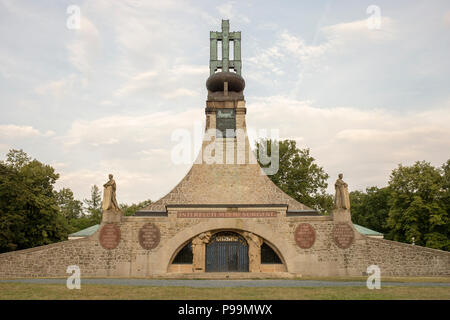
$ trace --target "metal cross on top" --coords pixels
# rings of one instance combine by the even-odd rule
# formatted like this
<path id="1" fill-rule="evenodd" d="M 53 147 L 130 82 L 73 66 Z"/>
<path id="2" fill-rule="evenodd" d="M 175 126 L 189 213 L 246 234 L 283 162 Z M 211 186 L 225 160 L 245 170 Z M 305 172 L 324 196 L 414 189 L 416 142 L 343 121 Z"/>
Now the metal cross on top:
<path id="1" fill-rule="evenodd" d="M 229 32 L 229 20 L 222 20 L 222 32 L 214 31 L 210 31 L 210 75 L 214 74 L 219 68 L 224 72 L 229 72 L 229 68 L 234 69 L 237 74 L 241 75 L 241 32 Z M 233 60 L 229 60 L 229 45 L 230 41 L 233 41 L 234 46 L 234 55 Z M 218 40 L 222 42 L 222 60 L 218 60 L 217 44 Z"/>

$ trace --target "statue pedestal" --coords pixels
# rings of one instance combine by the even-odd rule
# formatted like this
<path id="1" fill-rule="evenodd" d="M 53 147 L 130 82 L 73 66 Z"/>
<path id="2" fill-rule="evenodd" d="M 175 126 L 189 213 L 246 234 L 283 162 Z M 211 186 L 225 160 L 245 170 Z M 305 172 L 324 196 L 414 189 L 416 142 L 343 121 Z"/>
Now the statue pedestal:
<path id="1" fill-rule="evenodd" d="M 115 210 L 107 210 L 102 212 L 102 224 L 105 223 L 120 223 L 122 218 L 123 214 L 121 211 Z"/>
<path id="2" fill-rule="evenodd" d="M 350 211 L 349 209 L 345 209 L 339 208 L 341 209 L 334 209 L 332 213 L 334 223 L 335 222 L 350 222 L 351 224 L 351 216 Z"/>

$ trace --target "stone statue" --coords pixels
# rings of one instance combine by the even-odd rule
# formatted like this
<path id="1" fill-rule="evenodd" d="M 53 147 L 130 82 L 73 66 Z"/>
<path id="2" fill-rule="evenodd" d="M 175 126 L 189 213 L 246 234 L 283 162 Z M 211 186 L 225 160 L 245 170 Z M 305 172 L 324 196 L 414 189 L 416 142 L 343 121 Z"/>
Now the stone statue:
<path id="1" fill-rule="evenodd" d="M 103 197 L 102 208 L 104 211 L 111 210 L 116 211 L 120 211 L 116 198 L 116 184 L 113 178 L 113 174 L 109 174 L 109 181 L 104 184 L 104 190 Z"/>
<path id="2" fill-rule="evenodd" d="M 343 176 L 341 172 L 338 176 L 338 178 L 335 183 L 335 191 L 336 189 L 335 198 L 335 209 L 344 209 L 349 210 L 350 208 L 350 202 L 348 189 L 348 185 L 342 180 Z"/>

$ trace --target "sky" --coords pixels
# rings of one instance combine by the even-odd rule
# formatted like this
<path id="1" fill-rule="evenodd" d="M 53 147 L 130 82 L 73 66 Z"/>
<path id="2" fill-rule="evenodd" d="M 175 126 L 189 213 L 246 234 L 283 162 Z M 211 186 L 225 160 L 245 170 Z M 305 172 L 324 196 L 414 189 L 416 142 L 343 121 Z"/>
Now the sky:
<path id="1" fill-rule="evenodd" d="M 117 196 L 119 203 L 136 203 L 147 199 L 156 200 L 168 192 L 185 176 L 191 164 L 171 162 L 171 151 L 177 143 L 171 138 L 174 131 L 184 129 L 192 133 L 204 123 L 204 110 L 207 93 L 205 83 L 209 75 L 209 31 L 220 31 L 221 19 L 230 19 L 230 31 L 242 31 L 242 75 L 246 81 L 247 126 L 255 130 L 277 128 L 281 139 L 295 139 L 299 148 L 310 148 L 311 154 L 330 176 L 328 192 L 332 191 L 337 174 L 342 172 L 350 190 L 363 190 L 368 187 L 387 185 L 391 171 L 400 164 L 407 165 L 423 160 L 439 167 L 450 158 L 450 1 L 186 1 L 103 0 L 65 1 L 0 0 L 0 159 L 4 159 L 9 149 L 22 149 L 32 157 L 53 166 L 60 176 L 55 189 L 70 187 L 78 199 L 89 198 L 91 186 L 105 184 L 109 173 L 113 173 L 118 187 Z M 75 23 L 79 11 L 79 26 Z"/>

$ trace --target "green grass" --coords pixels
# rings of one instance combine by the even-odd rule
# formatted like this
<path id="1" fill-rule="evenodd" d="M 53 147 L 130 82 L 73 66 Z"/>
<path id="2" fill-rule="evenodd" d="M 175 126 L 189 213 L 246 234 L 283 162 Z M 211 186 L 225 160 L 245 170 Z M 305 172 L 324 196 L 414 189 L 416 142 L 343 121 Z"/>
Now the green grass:
<path id="1" fill-rule="evenodd" d="M 165 299 L 169 300 L 190 299 L 209 300 L 207 299 L 230 300 L 253 299 L 257 300 L 270 299 L 374 299 L 441 299 L 450 300 L 450 288 L 446 287 L 383 287 L 379 290 L 370 290 L 364 287 L 346 287 L 296 288 L 263 287 L 255 288 L 205 288 L 171 287 L 127 286 L 82 284 L 80 290 L 68 290 L 65 285 L 57 284 L 0 283 L 0 299 L 24 300 L 35 299 L 53 299 L 57 300 L 86 299 L 90 300 L 109 299 L 149 299 L 154 300 Z"/>
<path id="2" fill-rule="evenodd" d="M 419 282 L 440 283 L 450 283 L 450 277 L 383 277 L 382 275 L 381 280 L 383 282 Z M 314 277 L 310 277 L 304 276 L 306 277 L 294 278 L 297 280 L 308 280 L 331 281 L 361 281 L 366 282 L 368 277 L 366 276 L 354 277 L 356 276 L 350 277 L 319 277 L 321 278 Z"/>

